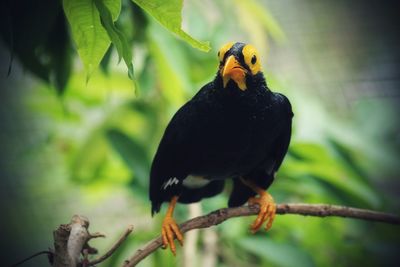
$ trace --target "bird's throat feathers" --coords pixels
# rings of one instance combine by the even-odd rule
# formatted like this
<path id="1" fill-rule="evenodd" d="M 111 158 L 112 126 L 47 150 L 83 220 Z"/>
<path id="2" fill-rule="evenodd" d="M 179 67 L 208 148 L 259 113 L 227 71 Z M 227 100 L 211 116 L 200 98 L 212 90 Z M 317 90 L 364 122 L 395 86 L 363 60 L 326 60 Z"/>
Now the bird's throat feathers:
<path id="1" fill-rule="evenodd" d="M 269 90 L 266 81 L 262 72 L 259 73 L 251 77 L 246 77 L 245 76 L 244 81 L 246 88 L 245 90 L 241 89 L 237 82 L 232 79 L 225 81 L 221 75 L 217 74 L 215 80 L 214 79 L 214 84 L 216 88 L 227 93 L 238 92 L 236 93 L 243 94 L 250 94 L 264 91 Z"/>

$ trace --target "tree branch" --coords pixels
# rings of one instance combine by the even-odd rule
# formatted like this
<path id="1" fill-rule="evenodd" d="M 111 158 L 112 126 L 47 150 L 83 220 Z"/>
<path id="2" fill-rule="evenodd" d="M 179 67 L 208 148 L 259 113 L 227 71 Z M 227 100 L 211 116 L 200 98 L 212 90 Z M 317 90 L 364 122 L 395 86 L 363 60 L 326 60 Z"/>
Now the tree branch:
<path id="1" fill-rule="evenodd" d="M 86 217 L 78 215 L 74 215 L 69 224 L 62 224 L 53 232 L 54 238 L 54 262 L 50 262 L 53 267 L 84 267 L 93 266 L 105 260 L 115 252 L 133 230 L 133 226 L 131 225 L 127 228 L 123 234 L 111 248 L 103 255 L 98 258 L 91 261 L 88 260 L 88 255 L 97 253 L 97 249 L 88 244 L 89 241 L 94 238 L 105 237 L 105 235 L 101 233 L 95 233 L 91 234 L 88 230 L 89 226 L 89 221 Z M 81 255 L 83 255 L 83 260 L 81 256 Z"/>
<path id="2" fill-rule="evenodd" d="M 133 225 L 130 225 L 125 231 L 123 234 L 111 248 L 105 254 L 98 258 L 89 262 L 87 265 L 88 266 L 93 266 L 105 260 L 113 254 L 118 248 L 127 238 L 129 235 L 133 230 Z"/>
<path id="3" fill-rule="evenodd" d="M 81 251 L 89 236 L 87 229 L 89 225 L 88 219 L 83 216 L 74 215 L 71 220 L 70 224 L 63 224 L 58 227 L 53 233 L 54 241 L 54 262 L 51 264 L 55 267 L 60 267 L 77 266 L 79 259 Z"/>
<path id="4" fill-rule="evenodd" d="M 344 217 L 394 224 L 400 224 L 400 217 L 393 214 L 391 214 L 369 210 L 341 206 L 322 204 L 278 204 L 276 214 L 297 214 L 307 216 L 327 217 L 328 216 Z M 180 229 L 182 233 L 195 229 L 207 228 L 211 226 L 219 224 L 230 218 L 255 215 L 259 213 L 259 206 L 256 205 L 231 208 L 225 208 L 214 211 L 206 215 L 194 218 L 185 222 L 180 225 Z M 149 242 L 135 253 L 131 258 L 124 263 L 123 267 L 133 267 L 150 254 L 162 246 L 162 241 L 161 237 L 157 237 Z"/>
<path id="5" fill-rule="evenodd" d="M 36 253 L 35 253 L 32 255 L 10 266 L 11 267 L 15 267 L 20 265 L 38 256 L 45 254 L 47 255 L 50 260 L 54 255 L 53 256 L 53 252 L 49 251 L 41 251 Z"/>

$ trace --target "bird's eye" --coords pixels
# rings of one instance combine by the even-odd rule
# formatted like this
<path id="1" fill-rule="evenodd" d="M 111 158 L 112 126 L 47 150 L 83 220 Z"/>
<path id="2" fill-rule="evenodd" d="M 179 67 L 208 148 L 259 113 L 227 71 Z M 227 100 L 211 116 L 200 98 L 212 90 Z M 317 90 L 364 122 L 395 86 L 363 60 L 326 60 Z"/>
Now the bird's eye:
<path id="1" fill-rule="evenodd" d="M 257 58 L 256 55 L 253 55 L 252 60 L 251 58 L 251 63 L 254 64 L 257 62 Z"/>
<path id="2" fill-rule="evenodd" d="M 222 64 L 222 60 L 220 56 L 222 54 L 220 53 L 222 52 L 218 51 L 217 55 L 219 59 L 220 64 Z"/>

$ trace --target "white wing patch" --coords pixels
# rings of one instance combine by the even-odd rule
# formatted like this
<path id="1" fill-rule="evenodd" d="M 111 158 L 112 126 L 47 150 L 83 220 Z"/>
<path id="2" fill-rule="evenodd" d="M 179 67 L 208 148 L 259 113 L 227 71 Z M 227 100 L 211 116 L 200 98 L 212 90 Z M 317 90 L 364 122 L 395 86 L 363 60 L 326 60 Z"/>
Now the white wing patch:
<path id="1" fill-rule="evenodd" d="M 194 175 L 189 175 L 184 179 L 182 183 L 183 185 L 184 186 L 191 189 L 200 188 L 206 186 L 209 182 L 210 184 L 210 180 L 204 179 L 203 177 Z"/>
<path id="2" fill-rule="evenodd" d="M 179 183 L 179 180 L 175 177 L 170 178 L 165 184 L 164 182 L 163 189 L 165 190 L 168 188 L 166 187 L 172 186 Z"/>

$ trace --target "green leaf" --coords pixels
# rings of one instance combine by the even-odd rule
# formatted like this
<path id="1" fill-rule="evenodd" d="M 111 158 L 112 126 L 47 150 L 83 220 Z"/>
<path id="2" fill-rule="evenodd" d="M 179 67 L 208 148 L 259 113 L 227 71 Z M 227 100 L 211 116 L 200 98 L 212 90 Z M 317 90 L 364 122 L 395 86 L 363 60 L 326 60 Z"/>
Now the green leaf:
<path id="1" fill-rule="evenodd" d="M 109 73 L 109 65 L 111 58 L 113 50 L 113 46 L 111 45 L 108 49 L 101 61 L 100 64 L 100 68 L 104 74 L 108 75 Z"/>
<path id="2" fill-rule="evenodd" d="M 98 66 L 100 62 L 107 50 L 110 44 L 110 39 L 108 36 L 107 32 L 101 24 L 100 15 L 94 3 L 94 0 L 63 0 L 63 6 L 65 14 L 70 24 L 73 38 L 76 44 L 78 52 L 87 73 L 87 80 L 93 72 Z M 120 12 L 121 6 L 121 0 L 104 0 L 104 2 L 111 14 L 113 20 L 116 20 Z"/>
<path id="3" fill-rule="evenodd" d="M 171 0 L 167 1 L 163 0 L 155 0 L 151 1 L 145 0 L 132 0 L 154 18 L 162 25 L 167 29 L 172 32 L 176 34 L 185 41 L 194 47 L 200 50 L 207 52 L 211 49 L 209 43 L 210 42 L 202 42 L 193 38 L 181 28 L 182 18 L 181 14 L 183 5 L 183 0 Z"/>
<path id="4" fill-rule="evenodd" d="M 124 161 L 127 166 L 133 171 L 136 178 L 138 178 L 139 184 L 144 187 L 147 185 L 148 178 L 150 167 L 150 162 L 145 148 L 136 140 L 117 129 L 109 129 L 106 134 L 108 140 L 112 146 L 120 155 Z"/>
<path id="5" fill-rule="evenodd" d="M 119 56 L 119 60 L 123 59 L 125 63 L 128 68 L 128 74 L 129 78 L 133 80 L 133 73 L 132 54 L 131 49 L 125 36 L 123 32 L 117 28 L 113 21 L 111 12 L 105 4 L 103 0 L 94 0 L 96 6 L 100 14 L 101 23 L 106 30 L 108 35 L 109 36 L 117 51 Z"/>

